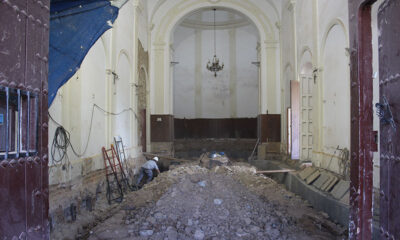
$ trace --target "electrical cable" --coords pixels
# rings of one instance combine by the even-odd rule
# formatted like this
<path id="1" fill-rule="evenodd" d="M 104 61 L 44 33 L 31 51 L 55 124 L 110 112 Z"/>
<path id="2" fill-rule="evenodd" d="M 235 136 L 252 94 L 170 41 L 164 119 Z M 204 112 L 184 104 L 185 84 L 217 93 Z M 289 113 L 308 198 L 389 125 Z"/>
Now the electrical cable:
<path id="1" fill-rule="evenodd" d="M 58 164 L 62 163 L 62 161 L 67 155 L 67 151 L 69 147 L 70 147 L 75 156 L 79 158 L 85 155 L 89 145 L 92 127 L 93 123 L 94 113 L 95 108 L 101 111 L 107 115 L 117 116 L 129 111 L 131 111 L 134 115 L 137 120 L 137 116 L 132 108 L 125 109 L 118 113 L 109 112 L 105 110 L 96 104 L 93 104 L 92 109 L 91 117 L 89 127 L 89 131 L 87 139 L 83 153 L 78 153 L 73 146 L 70 140 L 70 134 L 61 124 L 54 120 L 54 118 L 48 113 L 49 118 L 58 126 L 55 132 L 51 148 L 51 155 L 53 163 Z M 56 155 L 57 152 L 58 158 Z"/>

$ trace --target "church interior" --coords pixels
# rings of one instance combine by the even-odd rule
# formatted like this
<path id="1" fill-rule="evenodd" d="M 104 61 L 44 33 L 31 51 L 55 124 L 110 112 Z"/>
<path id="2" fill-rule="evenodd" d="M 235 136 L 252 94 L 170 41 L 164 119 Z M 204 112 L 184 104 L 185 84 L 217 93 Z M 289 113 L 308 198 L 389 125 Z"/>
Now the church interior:
<path id="1" fill-rule="evenodd" d="M 400 0 L 83 0 L 0 0 L 0 184 L 0 239 L 285 239 L 400 239 L 399 178 L 400 138 L 396 130 L 400 120 L 400 42 Z M 148 162 L 155 163 L 157 172 L 147 169 Z M 149 181 L 140 184 L 139 175 Z"/>

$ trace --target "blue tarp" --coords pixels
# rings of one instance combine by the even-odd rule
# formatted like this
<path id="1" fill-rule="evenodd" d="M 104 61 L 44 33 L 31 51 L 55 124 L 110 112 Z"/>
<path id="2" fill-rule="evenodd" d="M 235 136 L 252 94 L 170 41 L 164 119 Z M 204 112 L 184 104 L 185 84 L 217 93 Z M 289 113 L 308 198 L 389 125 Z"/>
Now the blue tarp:
<path id="1" fill-rule="evenodd" d="M 64 85 L 76 72 L 79 68 L 84 58 L 92 46 L 105 31 L 112 27 L 109 24 L 114 22 L 118 15 L 118 8 L 111 6 L 110 1 L 106 0 L 51 0 L 50 25 L 50 38 L 49 61 L 49 75 L 48 79 L 49 90 L 48 105 L 50 106 L 56 96 L 58 89 Z"/>

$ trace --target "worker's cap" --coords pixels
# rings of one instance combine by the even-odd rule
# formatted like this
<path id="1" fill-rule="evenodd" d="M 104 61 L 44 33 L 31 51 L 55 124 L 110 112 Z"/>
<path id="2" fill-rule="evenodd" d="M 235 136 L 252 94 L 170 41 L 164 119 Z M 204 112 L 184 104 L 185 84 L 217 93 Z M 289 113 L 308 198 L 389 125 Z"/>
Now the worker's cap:
<path id="1" fill-rule="evenodd" d="M 154 157 L 153 160 L 158 161 L 160 159 L 158 157 Z"/>

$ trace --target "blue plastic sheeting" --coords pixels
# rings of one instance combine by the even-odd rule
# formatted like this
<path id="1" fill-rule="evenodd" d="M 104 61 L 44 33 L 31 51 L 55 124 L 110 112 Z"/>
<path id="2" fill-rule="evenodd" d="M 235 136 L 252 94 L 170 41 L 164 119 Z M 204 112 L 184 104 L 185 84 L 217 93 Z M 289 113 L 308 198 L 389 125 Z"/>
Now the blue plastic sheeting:
<path id="1" fill-rule="evenodd" d="M 49 90 L 48 105 L 50 106 L 56 96 L 58 89 L 64 85 L 76 72 L 79 68 L 84 58 L 90 49 L 106 30 L 111 28 L 110 24 L 114 22 L 118 15 L 118 8 L 112 6 L 108 0 L 51 0 L 50 25 L 50 38 L 49 61 Z"/>

